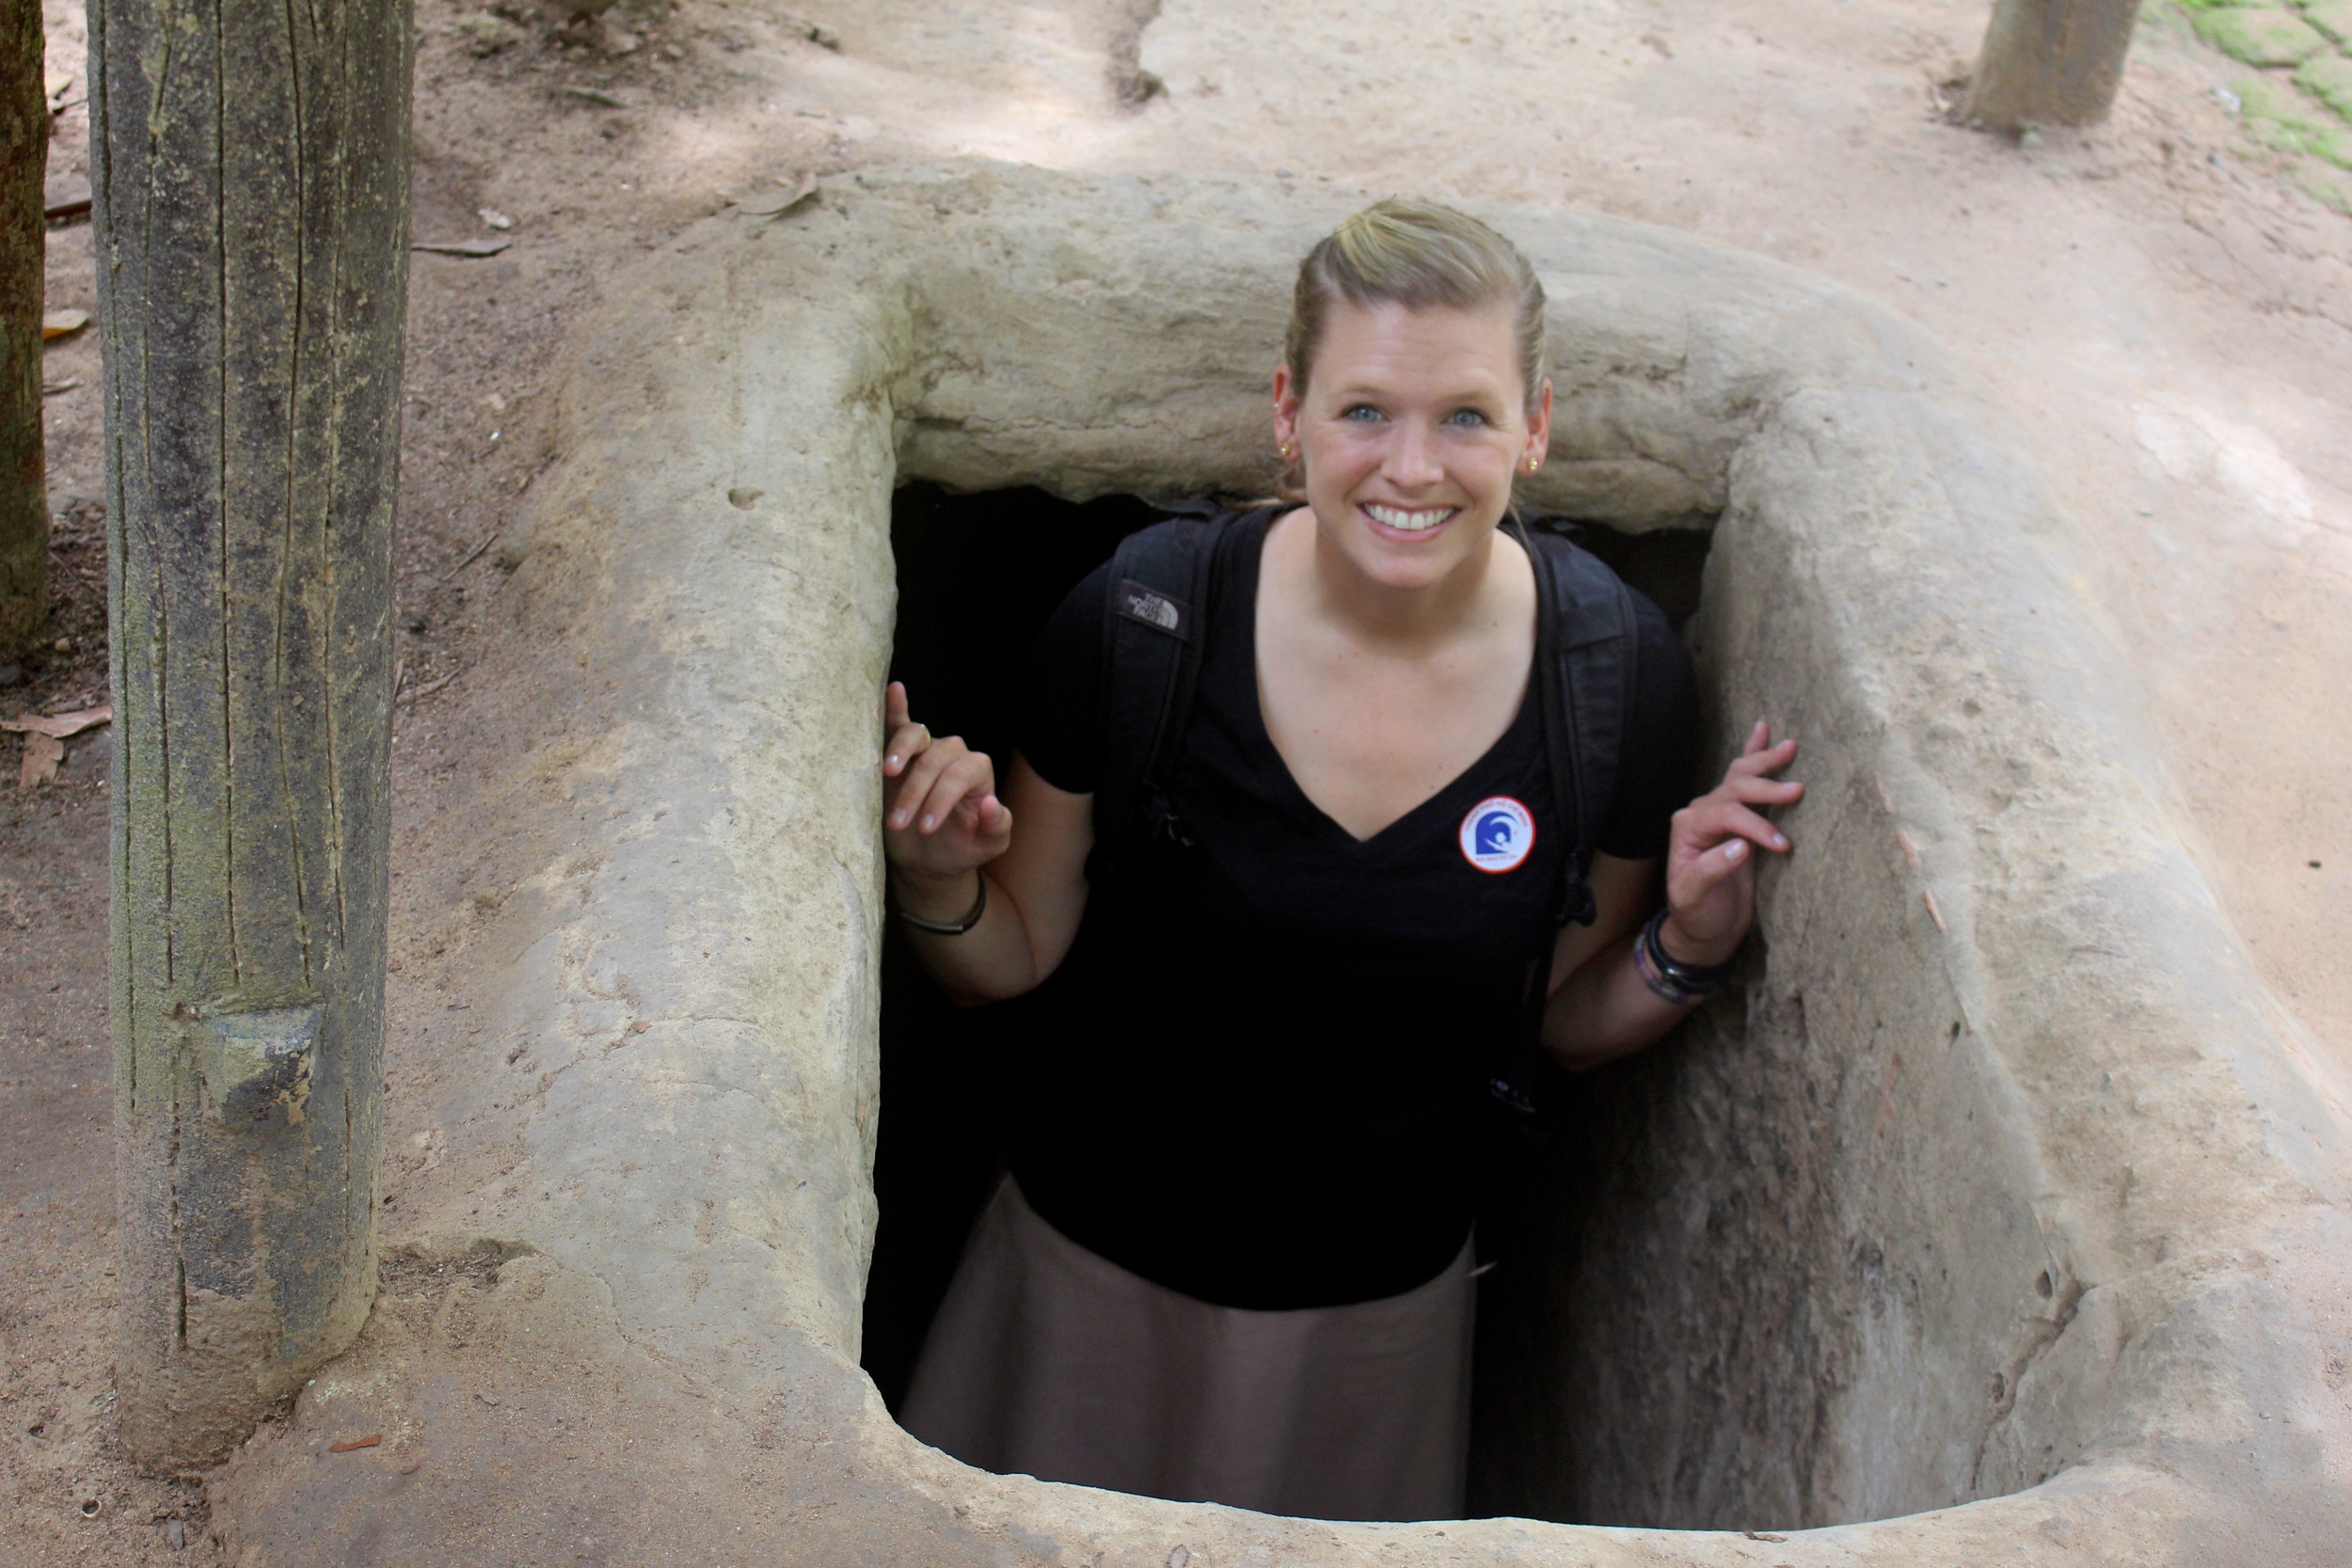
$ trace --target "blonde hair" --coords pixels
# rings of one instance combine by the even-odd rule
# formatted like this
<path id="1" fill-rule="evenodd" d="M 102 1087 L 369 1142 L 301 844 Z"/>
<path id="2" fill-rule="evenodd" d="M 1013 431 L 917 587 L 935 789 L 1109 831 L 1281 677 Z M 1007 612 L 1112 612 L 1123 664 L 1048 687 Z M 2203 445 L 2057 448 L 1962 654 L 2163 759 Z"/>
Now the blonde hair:
<path id="1" fill-rule="evenodd" d="M 1298 269 L 1283 356 L 1295 385 L 1302 394 L 1334 299 L 1360 308 L 1391 303 L 1417 310 L 1439 306 L 1469 310 L 1495 303 L 1513 309 L 1517 358 L 1528 407 L 1537 403 L 1545 375 L 1545 293 L 1530 263 L 1509 240 L 1486 223 L 1441 203 L 1391 197 L 1354 214 L 1311 249 Z M 1299 488 L 1300 474 L 1295 462 L 1285 465 L 1279 488 L 1286 495 Z"/>

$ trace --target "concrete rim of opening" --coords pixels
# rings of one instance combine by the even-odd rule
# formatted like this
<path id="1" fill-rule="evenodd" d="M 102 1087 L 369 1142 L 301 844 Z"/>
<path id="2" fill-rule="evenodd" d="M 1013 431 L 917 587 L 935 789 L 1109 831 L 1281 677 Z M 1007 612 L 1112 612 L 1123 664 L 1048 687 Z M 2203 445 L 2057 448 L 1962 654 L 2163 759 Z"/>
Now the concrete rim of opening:
<path id="1" fill-rule="evenodd" d="M 973 1472 L 898 1433 L 855 1369 L 858 1294 L 870 1234 L 878 866 L 871 766 L 890 632 L 889 492 L 898 479 L 1166 496 L 1264 483 L 1263 387 L 1295 257 L 1358 197 L 1266 181 L 1073 177 L 970 166 L 839 180 L 786 218 L 722 217 L 690 231 L 582 341 L 564 392 L 563 461 L 507 554 L 532 633 L 583 672 L 546 718 L 550 742 L 482 786 L 542 867 L 466 923 L 437 974 L 500 1046 L 424 1063 L 456 1167 L 502 1171 L 496 1190 L 439 1191 L 405 1214 L 371 1331 L 215 1484 L 225 1531 L 274 1562 L 462 1560 L 495 1530 L 506 1559 L 1121 1562 L 1497 1559 L 1621 1562 L 2072 1561 L 2312 1560 L 2343 1538 L 2350 1418 L 2326 1368 L 2346 1295 L 2343 1090 L 2279 1029 L 2201 875 L 2128 672 L 2088 604 L 2068 526 L 1981 391 L 1907 323 L 1820 279 L 1641 226 L 1548 212 L 1495 214 L 1547 276 L 1562 418 L 1537 502 L 1641 529 L 1722 515 L 1700 636 L 1726 712 L 1785 711 L 1813 736 L 1814 801 L 1853 846 L 1839 855 L 1876 927 L 1820 927 L 1846 905 L 1818 872 L 1791 868 L 1763 915 L 1775 964 L 1851 942 L 1947 1007 L 2043 1271 L 1977 1455 L 2003 1497 L 1756 1545 L 1749 1536 L 1492 1522 L 1351 1527 L 1134 1498 Z M 313 1451 L 347 1425 L 387 1432 L 382 1454 L 330 1468 Z M 517 1086 L 505 1046 L 546 1071 Z M 456 1267 L 487 1236 L 497 1266 Z"/>

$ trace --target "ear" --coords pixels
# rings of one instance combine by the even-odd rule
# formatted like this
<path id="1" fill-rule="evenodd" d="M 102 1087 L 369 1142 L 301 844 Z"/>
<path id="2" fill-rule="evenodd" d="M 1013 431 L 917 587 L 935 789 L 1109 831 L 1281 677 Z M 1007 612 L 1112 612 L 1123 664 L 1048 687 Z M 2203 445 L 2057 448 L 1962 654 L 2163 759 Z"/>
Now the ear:
<path id="1" fill-rule="evenodd" d="M 1277 365 L 1273 379 L 1273 421 L 1275 440 L 1278 447 L 1288 446 L 1295 448 L 1298 445 L 1298 420 L 1303 395 L 1287 364 Z"/>
<path id="2" fill-rule="evenodd" d="M 1541 385 L 1536 400 L 1528 412 L 1528 433 L 1521 459 L 1523 469 L 1530 465 L 1539 468 L 1548 452 L 1552 409 L 1552 383 L 1547 378 Z"/>

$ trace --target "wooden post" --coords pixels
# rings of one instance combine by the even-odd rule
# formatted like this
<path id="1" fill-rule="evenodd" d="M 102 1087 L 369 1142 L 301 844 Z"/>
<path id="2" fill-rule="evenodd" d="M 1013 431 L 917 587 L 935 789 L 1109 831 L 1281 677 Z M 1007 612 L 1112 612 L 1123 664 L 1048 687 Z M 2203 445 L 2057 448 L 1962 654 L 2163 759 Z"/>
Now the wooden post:
<path id="1" fill-rule="evenodd" d="M 407 0 L 90 0 L 91 99 L 108 486 L 115 727 L 112 971 L 122 1272 L 118 1371 L 121 1433 L 133 1459 L 154 1472 L 211 1464 L 359 1331 L 374 1294 L 387 879 L 392 531 L 406 272 L 411 48 Z"/>
<path id="2" fill-rule="evenodd" d="M 49 546 L 43 451 L 41 326 L 45 279 L 43 193 L 49 122 L 44 83 L 43 40 L 40 0 L 0 0 L 0 663 L 37 638 L 46 626 Z"/>
<path id="3" fill-rule="evenodd" d="M 2138 0 L 1997 0 L 1962 116 L 1971 124 L 2012 134 L 2040 125 L 2088 125 L 2106 119 L 2118 92 L 2138 8 Z"/>

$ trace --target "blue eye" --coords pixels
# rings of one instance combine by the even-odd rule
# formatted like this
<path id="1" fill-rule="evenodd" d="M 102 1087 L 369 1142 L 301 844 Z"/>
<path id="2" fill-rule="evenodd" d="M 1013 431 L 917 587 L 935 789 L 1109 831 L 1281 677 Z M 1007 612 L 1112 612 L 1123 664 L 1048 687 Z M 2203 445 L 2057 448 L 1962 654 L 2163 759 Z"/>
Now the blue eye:
<path id="1" fill-rule="evenodd" d="M 1485 415 L 1478 410 L 1464 408 L 1455 411 L 1447 417 L 1447 423 L 1467 427 L 1486 426 L 1489 422 Z"/>
<path id="2" fill-rule="evenodd" d="M 1362 422 L 1377 420 L 1382 417 L 1379 410 L 1367 404 L 1359 404 L 1350 406 L 1343 412 L 1341 418 L 1344 420 Z"/>

